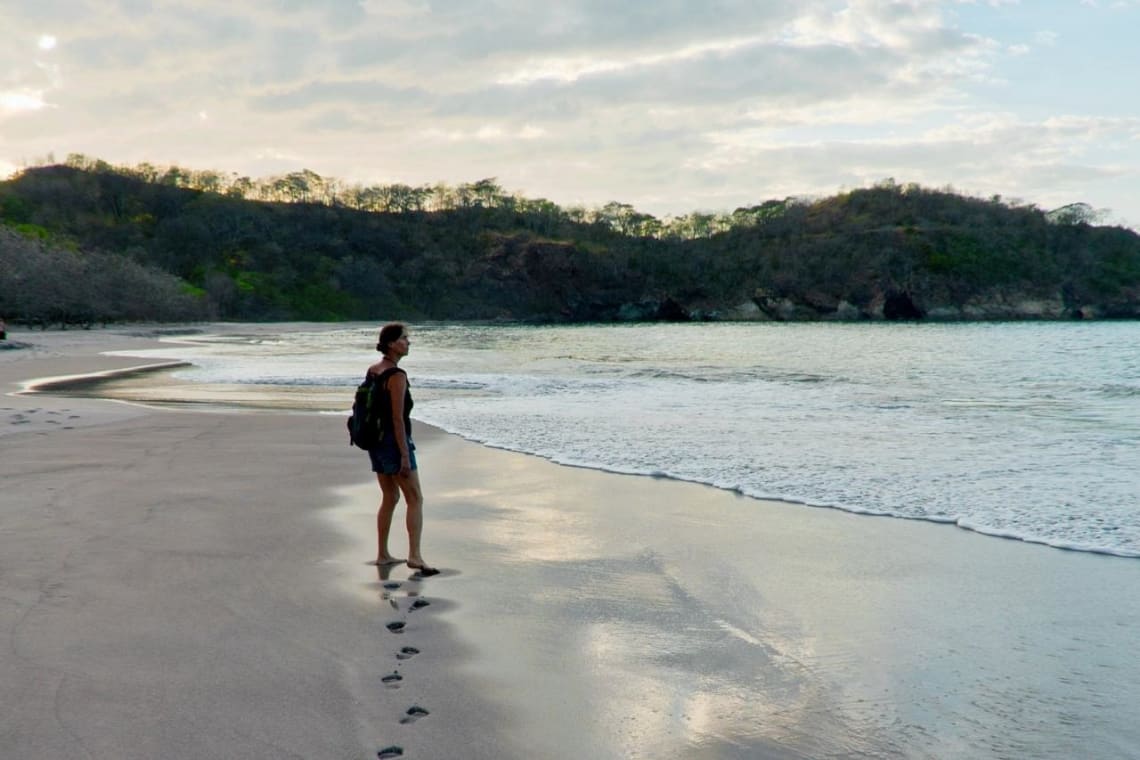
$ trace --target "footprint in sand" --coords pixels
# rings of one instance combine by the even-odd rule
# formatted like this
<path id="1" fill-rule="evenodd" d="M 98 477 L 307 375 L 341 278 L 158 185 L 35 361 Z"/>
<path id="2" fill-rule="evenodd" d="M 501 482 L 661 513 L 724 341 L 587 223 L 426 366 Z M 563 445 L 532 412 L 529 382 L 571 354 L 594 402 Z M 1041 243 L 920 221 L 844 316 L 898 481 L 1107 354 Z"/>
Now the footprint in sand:
<path id="1" fill-rule="evenodd" d="M 397 672 L 393 670 L 393 673 L 386 675 L 381 678 L 382 683 L 383 683 L 390 688 L 399 688 L 399 682 L 403 680 L 403 677 Z"/>
<path id="2" fill-rule="evenodd" d="M 430 602 L 425 599 L 419 598 L 412 603 L 410 607 L 410 611 L 418 610 L 430 605 Z"/>
<path id="3" fill-rule="evenodd" d="M 400 588 L 401 584 L 396 581 L 389 581 L 383 583 L 383 588 L 389 590 L 395 590 Z"/>
<path id="4" fill-rule="evenodd" d="M 394 621 L 385 625 L 389 631 L 393 633 L 402 633 L 405 626 L 405 622 L 401 621 Z"/>
<path id="5" fill-rule="evenodd" d="M 429 711 L 421 707 L 413 705 L 407 709 L 405 717 L 400 720 L 400 724 L 410 724 L 430 714 Z"/>
<path id="6" fill-rule="evenodd" d="M 377 753 L 377 757 L 381 760 L 387 760 L 391 758 L 401 757 L 404 753 L 402 747 L 393 745 L 382 749 Z"/>
<path id="7" fill-rule="evenodd" d="M 408 646 L 402 648 L 396 655 L 397 659 L 406 660 L 411 658 L 420 653 L 420 650 L 414 647 Z"/>

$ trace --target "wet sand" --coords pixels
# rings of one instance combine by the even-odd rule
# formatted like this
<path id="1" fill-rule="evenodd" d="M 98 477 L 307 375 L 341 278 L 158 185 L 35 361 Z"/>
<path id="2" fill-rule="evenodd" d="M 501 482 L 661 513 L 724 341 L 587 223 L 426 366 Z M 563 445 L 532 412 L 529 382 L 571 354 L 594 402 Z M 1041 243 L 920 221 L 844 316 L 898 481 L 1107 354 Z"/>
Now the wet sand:
<path id="1" fill-rule="evenodd" d="M 512 756 L 489 727 L 502 723 L 497 704 L 472 682 L 446 676 L 471 653 L 452 637 L 443 602 L 410 611 L 414 601 L 430 601 L 434 582 L 394 567 L 386 581 L 400 585 L 391 591 L 326 518 L 345 483 L 370 485 L 366 458 L 346 445 L 341 419 L 311 414 L 209 412 L 156 409 L 109 401 L 36 394 L 1 397 L 0 410 L 0 617 L 6 655 L 0 661 L 0 756 L 16 758 L 161 758 L 374 757 L 385 747 L 401 746 L 408 757 Z M 26 379 L 128 367 L 140 361 L 94 354 L 99 347 L 148 346 L 148 341 L 106 333 L 80 336 L 28 334 L 38 347 L 24 356 L 0 358 L 0 387 L 6 394 L 20 389 Z M 415 731 L 419 722 L 449 727 L 443 731 Z M 405 631 L 392 634 L 386 624 L 406 619 Z M 376 501 L 372 491 L 360 495 L 369 507 Z M 357 529 L 368 534 L 374 521 L 367 519 Z"/>
<path id="2" fill-rule="evenodd" d="M 41 394 L 0 397 L 0 624 L 8 653 L 0 662 L 0 756 L 28 758 L 376 757 L 383 749 L 423 758 L 1140 757 L 1140 731 L 1129 716 L 1140 692 L 1132 641 L 1140 618 L 1140 561 L 1080 554 L 975 535 L 954 528 L 752 500 L 701 486 L 562 467 L 534 457 L 490 449 L 417 425 L 417 450 L 426 496 L 425 556 L 444 573 L 424 580 L 402 566 L 379 572 L 363 563 L 373 553 L 376 489 L 363 454 L 347 446 L 341 417 L 300 413 L 187 411 Z M 0 353 L 0 392 L 11 393 L 27 379 L 136 366 L 139 359 L 100 356 L 99 350 L 146 345 L 148 339 L 106 331 L 86 336 L 26 334 L 40 349 Z M 397 523 L 393 553 L 406 549 Z"/>

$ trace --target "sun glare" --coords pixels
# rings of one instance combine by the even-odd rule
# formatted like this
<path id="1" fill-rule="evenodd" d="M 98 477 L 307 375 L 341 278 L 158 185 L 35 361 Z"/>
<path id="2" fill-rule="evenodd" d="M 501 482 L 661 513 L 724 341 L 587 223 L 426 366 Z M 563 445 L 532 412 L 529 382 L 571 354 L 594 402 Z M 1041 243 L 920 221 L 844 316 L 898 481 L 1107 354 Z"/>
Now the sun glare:
<path id="1" fill-rule="evenodd" d="M 57 45 L 57 38 L 52 35 L 41 35 L 38 41 L 38 47 L 42 50 L 53 50 Z"/>

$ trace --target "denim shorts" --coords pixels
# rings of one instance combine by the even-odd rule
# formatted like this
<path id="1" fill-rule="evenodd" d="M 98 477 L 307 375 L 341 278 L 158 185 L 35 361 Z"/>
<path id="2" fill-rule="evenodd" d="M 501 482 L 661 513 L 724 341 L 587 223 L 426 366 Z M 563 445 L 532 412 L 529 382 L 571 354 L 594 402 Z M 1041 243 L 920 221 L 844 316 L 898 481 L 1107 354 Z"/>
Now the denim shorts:
<path id="1" fill-rule="evenodd" d="M 391 475 L 399 474 L 401 461 L 400 451 L 394 440 L 384 440 L 380 446 L 368 452 L 371 460 L 373 472 Z M 415 445 L 410 437 L 408 442 L 410 466 L 411 470 L 417 470 L 417 465 L 415 454 Z"/>

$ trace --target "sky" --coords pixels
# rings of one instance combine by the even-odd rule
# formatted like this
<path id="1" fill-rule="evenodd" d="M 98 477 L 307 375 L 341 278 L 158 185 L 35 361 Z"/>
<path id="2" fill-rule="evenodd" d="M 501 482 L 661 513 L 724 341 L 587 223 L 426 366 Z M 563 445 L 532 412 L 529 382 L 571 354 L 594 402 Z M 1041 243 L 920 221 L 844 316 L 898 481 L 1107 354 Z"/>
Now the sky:
<path id="1" fill-rule="evenodd" d="M 1103 221 L 1140 228 L 1140 100 L 1135 79 L 1140 70 L 1140 0 L 293 0 L 0 0 L 0 177 L 50 157 L 79 153 L 123 166 L 145 162 L 264 178 L 305 169 L 352 184 L 458 184 L 493 177 L 508 192 L 593 208 L 615 200 L 658 216 L 727 211 L 789 196 L 824 197 L 887 179 L 1052 208 L 1079 201 L 1104 210 Z"/>

